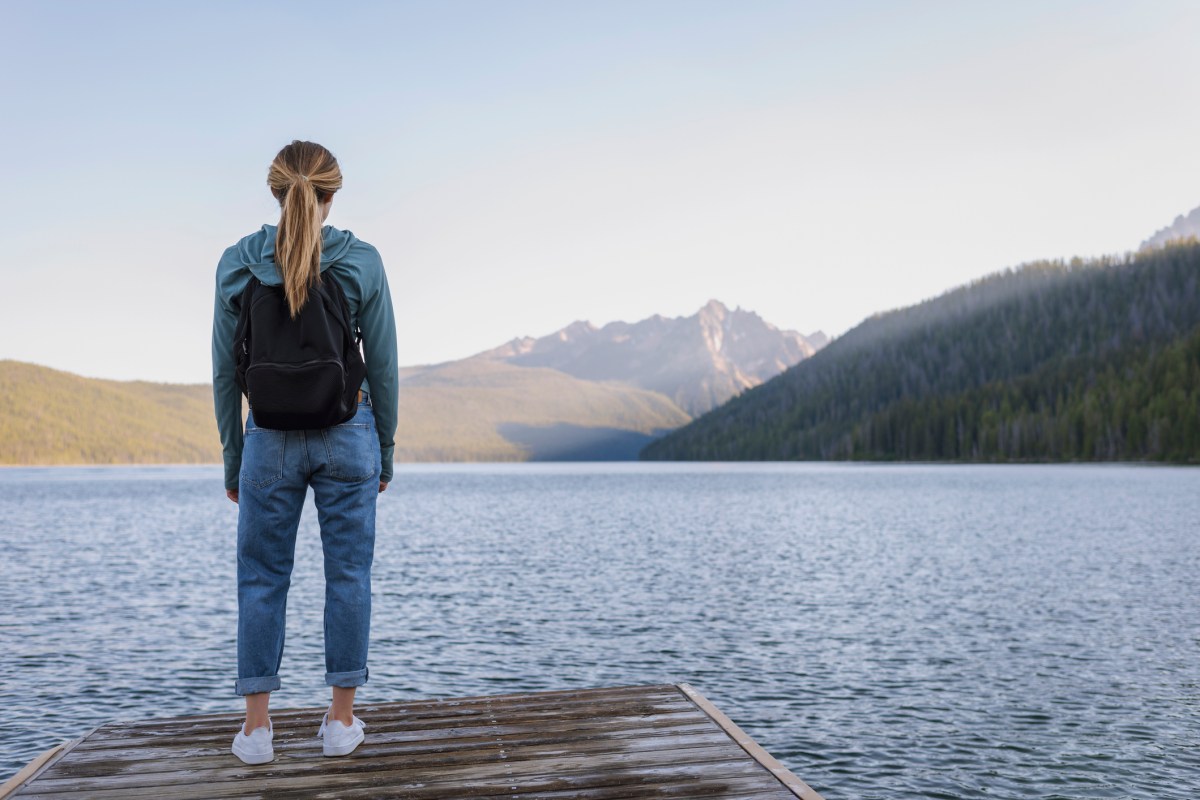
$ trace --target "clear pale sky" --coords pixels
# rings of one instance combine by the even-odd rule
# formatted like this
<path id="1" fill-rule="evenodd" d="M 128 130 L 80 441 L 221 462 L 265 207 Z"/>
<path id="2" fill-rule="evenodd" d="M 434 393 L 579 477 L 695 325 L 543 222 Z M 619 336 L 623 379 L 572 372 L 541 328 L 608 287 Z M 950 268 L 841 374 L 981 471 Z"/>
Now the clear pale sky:
<path id="1" fill-rule="evenodd" d="M 808 2 L 668 0 L 363 2 L 0 2 L 7 35 L 0 57 L 0 140 L 5 156 L 0 206 L 9 234 L 0 255 L 0 355 L 98 377 L 207 382 L 214 268 L 223 249 L 279 215 L 265 184 L 267 166 L 278 149 L 296 137 L 321 142 L 338 156 L 346 180 L 327 222 L 378 246 L 389 274 L 397 315 L 401 364 L 460 358 L 520 335 L 543 335 L 581 318 L 595 323 L 692 314 L 710 298 L 755 311 L 780 327 L 840 334 L 876 311 L 907 305 L 982 275 L 1030 260 L 1124 252 L 1200 203 L 1200 4 L 1189 2 Z"/>

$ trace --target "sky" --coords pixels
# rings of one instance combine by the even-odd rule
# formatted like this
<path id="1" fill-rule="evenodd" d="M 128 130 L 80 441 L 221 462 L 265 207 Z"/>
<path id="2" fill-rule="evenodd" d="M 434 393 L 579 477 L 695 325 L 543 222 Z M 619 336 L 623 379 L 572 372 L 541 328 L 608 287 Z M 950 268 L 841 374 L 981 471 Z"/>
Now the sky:
<path id="1" fill-rule="evenodd" d="M 503 0 L 416 2 L 85 2 L 0 0 L 7 36 L 0 54 L 0 143 L 6 156 L 0 210 L 10 236 L 0 249 L 0 355 L 98 378 L 208 382 L 214 269 L 223 250 L 280 213 L 266 186 L 267 167 L 279 148 L 296 138 L 321 142 L 337 156 L 345 178 L 327 221 L 378 247 L 394 294 L 401 365 L 459 359 L 519 336 L 543 336 L 579 319 L 594 323 L 693 314 L 710 299 L 754 311 L 780 328 L 841 334 L 874 313 L 920 301 L 992 272 L 1035 260 L 1125 253 L 1200 201 L 1200 4 L 1189 2 L 776 2 L 772 0 Z"/>

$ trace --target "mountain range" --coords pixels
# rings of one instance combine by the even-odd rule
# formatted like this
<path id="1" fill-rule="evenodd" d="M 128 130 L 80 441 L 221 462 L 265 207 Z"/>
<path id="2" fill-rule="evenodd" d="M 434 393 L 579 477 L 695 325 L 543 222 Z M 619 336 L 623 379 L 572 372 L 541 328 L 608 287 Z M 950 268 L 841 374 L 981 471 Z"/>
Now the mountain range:
<path id="1" fill-rule="evenodd" d="M 808 357 L 829 342 L 821 331 L 805 336 L 790 330 L 781 330 L 762 319 L 758 314 L 738 308 L 731 310 L 717 300 L 711 300 L 696 313 L 687 317 L 668 318 L 656 315 L 635 323 L 613 322 L 599 328 L 588 322 L 576 322 L 548 336 L 516 338 L 497 348 L 479 354 L 473 358 L 500 361 L 518 366 L 549 368 L 590 381 L 617 381 L 665 395 L 690 415 L 704 413 L 746 389 L 759 384 Z"/>
<path id="2" fill-rule="evenodd" d="M 828 341 L 822 332 L 807 337 L 775 327 L 753 313 L 712 300 L 691 316 L 670 318 L 656 315 L 636 323 L 612 322 L 601 327 L 579 320 L 545 337 L 520 337 L 462 360 L 402 369 L 397 459 L 414 461 L 632 460 L 647 443 L 812 354 Z"/>
<path id="3" fill-rule="evenodd" d="M 832 343 L 820 332 L 808 335 L 776 328 L 752 312 L 711 301 L 691 316 L 594 325 L 578 321 L 546 336 L 517 338 L 463 360 L 402 368 L 398 461 L 585 459 L 684 459 L 1149 460 L 1200 462 L 1200 243 L 1181 241 L 1200 233 L 1200 208 L 1146 239 L 1136 256 L 1033 263 L 992 275 L 917 305 L 874 315 Z M 90 379 L 32 364 L 0 360 L 0 464 L 219 462 L 209 385 L 175 385 Z"/>
<path id="4" fill-rule="evenodd" d="M 806 337 L 774 327 L 753 313 L 712 301 L 690 317 L 654 317 L 635 323 L 614 322 L 599 328 L 581 321 L 546 336 L 521 338 L 463 360 L 402 368 L 396 458 L 400 461 L 632 460 L 647 443 L 718 404 L 811 355 L 827 340 L 819 333 Z M 111 463 L 207 463 L 221 460 L 208 384 L 176 385 L 90 379 L 32 364 L 0 361 L 0 464 Z"/>

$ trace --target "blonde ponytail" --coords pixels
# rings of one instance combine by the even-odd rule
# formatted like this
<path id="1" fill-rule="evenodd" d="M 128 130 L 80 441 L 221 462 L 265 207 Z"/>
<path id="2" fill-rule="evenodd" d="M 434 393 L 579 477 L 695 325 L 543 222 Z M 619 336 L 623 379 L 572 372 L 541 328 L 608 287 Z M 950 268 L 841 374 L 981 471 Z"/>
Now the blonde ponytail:
<path id="1" fill-rule="evenodd" d="M 281 215 L 276 236 L 275 259 L 282 275 L 284 290 L 291 315 L 294 319 L 307 302 L 310 289 L 320 281 L 320 261 L 322 238 L 322 223 L 320 205 L 342 186 L 342 176 L 337 161 L 327 149 L 313 142 L 295 140 L 278 153 L 268 170 L 268 185 L 281 205 Z"/>

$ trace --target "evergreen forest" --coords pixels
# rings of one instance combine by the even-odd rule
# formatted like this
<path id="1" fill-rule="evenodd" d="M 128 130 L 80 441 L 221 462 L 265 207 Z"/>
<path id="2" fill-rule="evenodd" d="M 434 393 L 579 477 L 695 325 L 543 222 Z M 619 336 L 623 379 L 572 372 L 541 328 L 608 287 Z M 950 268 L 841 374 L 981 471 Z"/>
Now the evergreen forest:
<path id="1" fill-rule="evenodd" d="M 1125 460 L 1200 463 L 1200 243 L 1193 239 L 1157 249 L 1102 258 L 1034 262 L 989 276 L 914 306 L 872 316 L 807 360 L 646 446 L 640 457 L 649 460 L 894 460 L 1000 462 Z"/>

